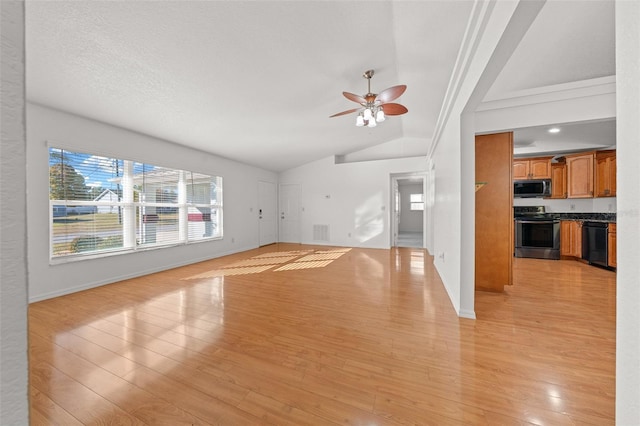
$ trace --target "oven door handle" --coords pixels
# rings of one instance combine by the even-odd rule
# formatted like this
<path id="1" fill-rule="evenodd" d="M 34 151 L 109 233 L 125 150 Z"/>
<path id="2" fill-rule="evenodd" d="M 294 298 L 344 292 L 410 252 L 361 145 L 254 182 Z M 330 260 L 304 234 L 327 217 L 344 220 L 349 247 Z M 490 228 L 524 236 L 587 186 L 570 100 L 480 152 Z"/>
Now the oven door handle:
<path id="1" fill-rule="evenodd" d="M 520 220 L 516 219 L 516 220 L 518 223 L 529 224 L 552 224 L 557 223 L 560 221 L 552 220 L 541 220 L 536 221 L 526 220 Z"/>

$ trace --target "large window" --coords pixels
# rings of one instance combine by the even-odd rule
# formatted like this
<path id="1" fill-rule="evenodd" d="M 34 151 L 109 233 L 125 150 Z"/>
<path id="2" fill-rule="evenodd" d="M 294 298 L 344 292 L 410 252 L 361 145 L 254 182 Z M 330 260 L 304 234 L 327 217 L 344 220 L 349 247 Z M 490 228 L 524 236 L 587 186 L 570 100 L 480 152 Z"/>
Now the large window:
<path id="1" fill-rule="evenodd" d="M 93 256 L 118 252 L 180 244 L 222 237 L 222 178 L 194 172 L 172 169 L 133 161 L 49 148 L 50 250 L 52 258 Z"/>

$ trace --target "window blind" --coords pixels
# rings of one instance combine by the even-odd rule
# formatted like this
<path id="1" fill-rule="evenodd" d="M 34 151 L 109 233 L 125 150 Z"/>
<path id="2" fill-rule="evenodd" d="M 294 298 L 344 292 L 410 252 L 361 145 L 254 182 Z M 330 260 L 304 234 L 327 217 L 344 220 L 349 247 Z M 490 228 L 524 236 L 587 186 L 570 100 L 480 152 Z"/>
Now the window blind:
<path id="1" fill-rule="evenodd" d="M 64 150 L 59 148 L 49 148 L 50 238 L 51 257 L 95 255 L 117 251 L 124 251 L 179 244 L 222 237 L 222 177 L 158 166 L 152 164 Z"/>

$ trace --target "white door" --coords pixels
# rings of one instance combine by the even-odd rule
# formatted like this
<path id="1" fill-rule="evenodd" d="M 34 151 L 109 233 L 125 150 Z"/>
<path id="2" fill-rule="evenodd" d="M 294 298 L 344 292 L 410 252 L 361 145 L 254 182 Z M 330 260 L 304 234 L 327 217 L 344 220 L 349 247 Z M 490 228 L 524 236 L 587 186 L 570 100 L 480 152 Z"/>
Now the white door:
<path id="1" fill-rule="evenodd" d="M 277 217 L 276 202 L 277 198 L 276 191 L 276 187 L 275 183 L 259 181 L 258 207 L 259 229 L 259 245 L 262 246 L 274 243 L 276 242 L 277 232 Z"/>
<path id="2" fill-rule="evenodd" d="M 279 208 L 280 220 L 280 229 L 279 242 L 285 242 L 298 243 L 301 241 L 300 236 L 300 185 L 296 184 L 280 184 Z"/>

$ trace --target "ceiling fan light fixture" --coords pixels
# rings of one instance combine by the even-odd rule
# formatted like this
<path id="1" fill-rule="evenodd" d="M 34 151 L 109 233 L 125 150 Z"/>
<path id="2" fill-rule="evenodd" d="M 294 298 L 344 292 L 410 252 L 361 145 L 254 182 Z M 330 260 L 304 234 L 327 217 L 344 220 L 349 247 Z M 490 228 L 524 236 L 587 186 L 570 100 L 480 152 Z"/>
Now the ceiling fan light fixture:
<path id="1" fill-rule="evenodd" d="M 362 96 L 348 92 L 342 92 L 343 96 L 349 100 L 357 103 L 361 107 L 343 111 L 332 115 L 329 117 L 336 117 L 357 112 L 356 123 L 356 127 L 376 127 L 378 123 L 385 121 L 388 116 L 395 116 L 404 114 L 408 112 L 407 108 L 400 104 L 392 102 L 404 93 L 406 89 L 406 85 L 398 85 L 388 88 L 377 94 L 371 92 L 371 79 L 374 74 L 374 70 L 368 70 L 364 72 L 363 76 L 367 81 L 368 92 Z"/>

